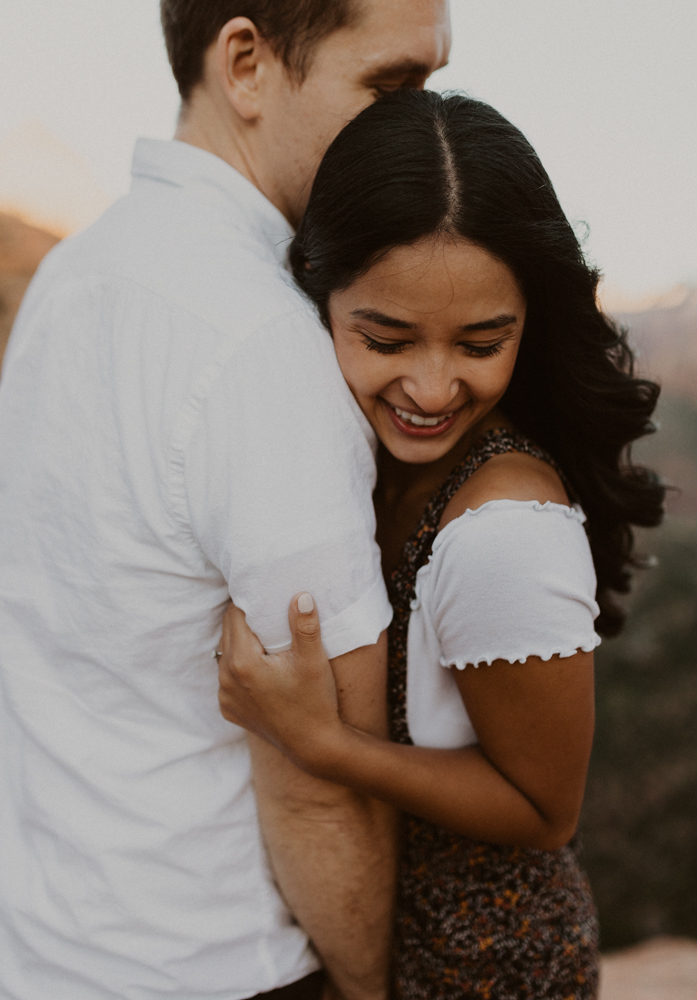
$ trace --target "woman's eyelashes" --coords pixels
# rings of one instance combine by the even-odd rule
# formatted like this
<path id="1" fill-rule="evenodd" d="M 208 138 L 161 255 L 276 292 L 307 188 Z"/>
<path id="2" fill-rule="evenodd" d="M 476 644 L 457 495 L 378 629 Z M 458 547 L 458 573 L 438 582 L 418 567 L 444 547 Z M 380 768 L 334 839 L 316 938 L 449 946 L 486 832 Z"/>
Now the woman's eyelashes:
<path id="1" fill-rule="evenodd" d="M 402 352 L 407 345 L 407 342 L 393 342 L 387 343 L 375 340 L 366 334 L 362 334 L 365 345 L 368 350 L 375 351 L 381 354 L 397 354 Z"/>
<path id="2" fill-rule="evenodd" d="M 503 349 L 503 342 L 497 342 L 496 344 L 486 345 L 460 344 L 472 357 L 492 357 L 498 355 Z"/>
<path id="3" fill-rule="evenodd" d="M 379 341 L 362 332 L 362 338 L 367 349 L 385 355 L 393 355 L 401 353 L 408 346 L 410 342 L 385 342 Z M 469 356 L 477 358 L 486 358 L 498 355 L 503 349 L 503 341 L 494 344 L 484 345 L 465 343 L 459 344 Z"/>

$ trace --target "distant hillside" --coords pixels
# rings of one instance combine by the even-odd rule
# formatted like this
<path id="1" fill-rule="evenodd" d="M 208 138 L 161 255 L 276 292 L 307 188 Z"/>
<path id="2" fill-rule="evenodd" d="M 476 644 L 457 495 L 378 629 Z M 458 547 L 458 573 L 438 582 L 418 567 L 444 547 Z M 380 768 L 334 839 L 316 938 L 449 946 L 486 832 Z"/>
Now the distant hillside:
<path id="1" fill-rule="evenodd" d="M 659 432 L 641 441 L 634 450 L 634 459 L 658 470 L 667 482 L 679 488 L 668 495 L 666 522 L 658 531 L 639 532 L 639 550 L 657 557 L 656 568 L 639 574 L 626 629 L 620 637 L 602 644 L 596 655 L 597 727 L 584 811 L 585 860 L 599 908 L 604 948 L 617 948 L 656 934 L 697 935 L 697 628 L 697 288 L 674 290 L 666 302 L 640 313 L 616 316 L 627 327 L 639 351 L 638 372 L 659 381 L 663 389 L 656 415 Z"/>
<path id="2" fill-rule="evenodd" d="M 658 470 L 667 483 L 678 488 L 668 496 L 667 509 L 670 513 L 697 519 L 697 288 L 687 286 L 674 289 L 653 307 L 642 312 L 615 315 L 615 319 L 629 329 L 630 338 L 637 351 L 637 369 L 639 374 L 657 380 L 663 389 L 655 420 L 659 429 L 656 434 L 640 442 L 634 449 L 635 459 Z"/>
<path id="3" fill-rule="evenodd" d="M 20 217 L 29 223 L 61 236 L 84 229 L 99 217 L 110 204 L 110 199 L 101 188 L 90 168 L 77 153 L 37 122 L 27 121 L 5 137 L 0 146 L 0 212 Z"/>
<path id="4" fill-rule="evenodd" d="M 631 340 L 638 350 L 640 373 L 659 380 L 666 396 L 686 397 L 697 404 L 697 288 L 673 289 L 665 301 L 643 312 L 627 314 L 617 313 L 615 319 L 629 328 Z M 0 363 L 13 320 L 30 279 L 44 255 L 58 242 L 58 238 L 50 233 L 26 224 L 19 219 L 0 212 Z"/>
<path id="5" fill-rule="evenodd" d="M 27 224 L 16 218 L 0 213 L 0 365 L 15 316 L 30 280 L 45 254 L 59 241 L 57 237 Z"/>
<path id="6" fill-rule="evenodd" d="M 658 380 L 668 394 L 688 397 L 697 403 L 697 288 L 685 286 L 674 290 L 667 299 L 670 304 L 656 306 L 643 312 L 631 314 L 618 314 L 615 319 L 629 328 L 631 338 L 639 353 L 639 371 Z"/>

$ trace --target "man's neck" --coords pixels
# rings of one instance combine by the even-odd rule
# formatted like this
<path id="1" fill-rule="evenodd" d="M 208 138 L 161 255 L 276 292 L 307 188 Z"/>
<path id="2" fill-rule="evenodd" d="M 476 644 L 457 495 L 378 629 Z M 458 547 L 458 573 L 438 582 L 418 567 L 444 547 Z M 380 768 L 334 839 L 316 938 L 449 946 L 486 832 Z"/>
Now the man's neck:
<path id="1" fill-rule="evenodd" d="M 223 160 L 245 177 L 288 218 L 287 206 L 281 204 L 257 166 L 251 139 L 254 125 L 234 121 L 229 114 L 221 113 L 212 101 L 194 97 L 191 102 L 182 108 L 174 138 L 209 152 Z"/>
<path id="2" fill-rule="evenodd" d="M 232 166 L 257 187 L 261 189 L 254 171 L 251 157 L 239 132 L 232 123 L 225 121 L 221 115 L 216 113 L 216 109 L 202 101 L 196 101 L 195 105 L 184 106 L 181 111 L 174 138 L 202 149 L 219 157 Z"/>

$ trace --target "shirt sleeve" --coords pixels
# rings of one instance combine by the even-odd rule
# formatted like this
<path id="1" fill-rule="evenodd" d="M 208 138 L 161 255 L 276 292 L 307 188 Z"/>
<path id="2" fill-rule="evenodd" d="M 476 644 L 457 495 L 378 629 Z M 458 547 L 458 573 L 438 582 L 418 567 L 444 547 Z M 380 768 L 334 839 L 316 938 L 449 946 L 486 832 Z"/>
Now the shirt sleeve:
<path id="1" fill-rule="evenodd" d="M 319 611 L 325 648 L 330 659 L 375 641 L 392 618 L 381 571 L 372 498 L 376 475 L 372 433 L 342 377 L 330 337 L 309 311 L 298 310 L 259 329 L 207 376 L 208 384 L 202 386 L 193 430 L 185 444 L 183 458 L 187 509 L 194 535 L 208 558 L 226 577 L 231 597 L 269 652 L 289 647 L 288 606 L 293 594 L 305 589 L 314 595 Z"/>
<path id="2" fill-rule="evenodd" d="M 490 664 L 497 659 L 522 662 L 532 655 L 548 660 L 554 655 L 569 657 L 579 649 L 591 652 L 600 642 L 593 624 L 600 610 L 595 600 L 596 580 L 590 549 L 583 525 L 585 518 L 580 510 L 557 504 L 495 500 L 450 522 L 437 537 L 432 558 L 432 616 L 441 651 L 442 667 Z"/>

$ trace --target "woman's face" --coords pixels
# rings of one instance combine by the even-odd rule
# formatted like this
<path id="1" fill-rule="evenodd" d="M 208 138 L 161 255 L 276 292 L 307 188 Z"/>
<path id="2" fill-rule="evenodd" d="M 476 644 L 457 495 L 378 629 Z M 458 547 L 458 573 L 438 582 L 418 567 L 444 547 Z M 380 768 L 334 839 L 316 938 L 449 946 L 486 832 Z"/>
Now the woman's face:
<path id="1" fill-rule="evenodd" d="M 394 249 L 347 289 L 333 294 L 328 307 L 337 356 L 345 379 L 381 442 L 397 459 L 409 463 L 429 463 L 444 457 L 465 434 L 475 429 L 500 401 L 511 379 L 525 321 L 526 303 L 512 271 L 488 252 L 467 241 L 450 237 L 431 237 L 412 245 Z"/>

